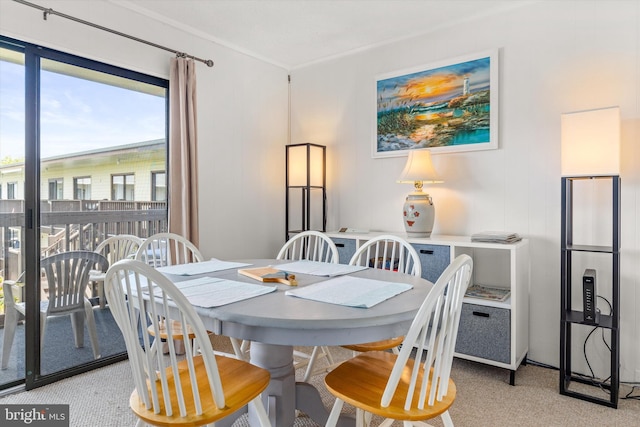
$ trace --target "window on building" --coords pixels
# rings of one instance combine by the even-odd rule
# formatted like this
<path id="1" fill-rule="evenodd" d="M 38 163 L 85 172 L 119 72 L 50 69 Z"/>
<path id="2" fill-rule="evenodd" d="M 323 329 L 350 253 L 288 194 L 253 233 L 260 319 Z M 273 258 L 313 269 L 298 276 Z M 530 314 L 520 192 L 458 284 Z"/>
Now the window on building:
<path id="1" fill-rule="evenodd" d="M 79 200 L 91 200 L 91 177 L 75 177 L 74 180 L 74 199 Z"/>
<path id="2" fill-rule="evenodd" d="M 111 186 L 112 190 L 112 200 L 117 200 L 131 201 L 135 200 L 134 195 L 134 174 L 122 174 L 120 175 L 112 175 L 112 182 Z"/>
<path id="3" fill-rule="evenodd" d="M 166 172 L 162 171 L 163 172 L 152 172 L 152 187 L 151 189 L 152 201 L 166 201 L 167 199 Z"/>
<path id="4" fill-rule="evenodd" d="M 49 188 L 48 200 L 63 200 L 63 178 L 54 178 L 48 180 Z"/>
<path id="5" fill-rule="evenodd" d="M 9 182 L 11 183 L 7 183 L 7 199 L 16 199 L 17 197 L 17 182 Z"/>

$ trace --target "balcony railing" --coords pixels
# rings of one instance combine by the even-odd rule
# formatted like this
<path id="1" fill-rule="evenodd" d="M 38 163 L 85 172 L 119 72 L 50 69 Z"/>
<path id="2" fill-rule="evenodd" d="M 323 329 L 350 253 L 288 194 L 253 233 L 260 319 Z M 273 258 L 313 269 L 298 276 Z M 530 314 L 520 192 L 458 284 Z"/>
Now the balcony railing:
<path id="1" fill-rule="evenodd" d="M 113 235 L 122 234 L 131 234 L 144 238 L 159 232 L 167 232 L 168 226 L 166 202 L 138 201 L 78 200 L 54 200 L 40 202 L 41 245 L 41 257 L 45 257 L 58 253 L 73 250 L 94 250 L 100 242 Z M 22 238 L 25 221 L 24 208 L 24 200 L 0 200 L 0 230 L 2 237 L 0 244 L 0 268 L 7 279 L 16 278 L 24 269 L 22 252 Z"/>

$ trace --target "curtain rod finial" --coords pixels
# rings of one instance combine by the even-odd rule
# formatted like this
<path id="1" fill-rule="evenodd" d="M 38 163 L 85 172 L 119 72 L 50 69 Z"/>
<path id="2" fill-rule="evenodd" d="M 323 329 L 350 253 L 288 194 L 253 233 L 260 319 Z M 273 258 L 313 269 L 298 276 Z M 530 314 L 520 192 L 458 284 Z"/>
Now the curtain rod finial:
<path id="1" fill-rule="evenodd" d="M 209 67 L 213 67 L 214 66 L 214 62 L 211 60 L 207 60 L 203 62 Z"/>

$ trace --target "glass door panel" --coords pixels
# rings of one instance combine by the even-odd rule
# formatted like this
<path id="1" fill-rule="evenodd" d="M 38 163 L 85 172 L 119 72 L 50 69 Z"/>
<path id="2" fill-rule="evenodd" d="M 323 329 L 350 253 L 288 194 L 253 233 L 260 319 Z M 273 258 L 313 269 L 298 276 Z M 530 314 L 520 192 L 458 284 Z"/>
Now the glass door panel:
<path id="1" fill-rule="evenodd" d="M 131 224 L 132 211 L 151 202 L 151 176 L 158 168 L 165 169 L 166 149 L 166 102 L 165 89 L 114 75 L 50 59 L 43 58 L 41 62 L 40 83 L 40 251 L 42 259 L 64 252 L 92 251 L 103 241 Z M 92 308 L 84 314 L 84 326 L 76 343 L 70 315 L 47 318 L 40 359 L 42 376 L 98 359 L 118 355 L 126 351 L 121 334 L 105 301 L 100 301 L 102 281 L 89 281 L 85 294 Z M 39 297 L 46 302 L 52 292 L 45 277 L 41 276 Z M 143 237 L 143 228 L 134 228 L 125 232 Z M 96 341 L 92 340 L 91 323 L 95 323 Z M 57 193 L 51 191 L 52 181 L 60 188 Z M 45 198 L 53 193 L 57 196 Z"/>
<path id="2" fill-rule="evenodd" d="M 25 349 L 25 336 L 24 317 L 16 309 L 24 300 L 24 280 L 25 260 L 23 248 L 24 227 L 25 223 L 24 206 L 25 124 L 25 61 L 23 52 L 0 48 L 0 278 L 0 326 L 0 338 L 2 366 L 0 370 L 0 389 L 23 381 L 25 377 L 24 353 Z"/>

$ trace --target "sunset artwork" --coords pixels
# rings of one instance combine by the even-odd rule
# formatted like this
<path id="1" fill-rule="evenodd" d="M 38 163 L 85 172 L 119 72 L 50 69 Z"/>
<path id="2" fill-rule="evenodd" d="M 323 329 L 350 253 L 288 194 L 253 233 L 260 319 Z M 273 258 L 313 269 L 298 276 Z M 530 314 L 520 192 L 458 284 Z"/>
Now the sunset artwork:
<path id="1" fill-rule="evenodd" d="M 407 150 L 428 148 L 435 152 L 442 151 L 463 151 L 492 148 L 497 148 L 497 82 L 495 78 L 497 55 L 487 54 L 469 60 L 401 74 L 384 76 L 376 81 L 377 108 L 376 136 L 374 157 L 405 155 Z"/>

